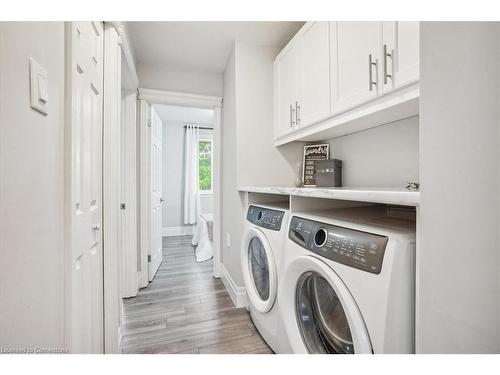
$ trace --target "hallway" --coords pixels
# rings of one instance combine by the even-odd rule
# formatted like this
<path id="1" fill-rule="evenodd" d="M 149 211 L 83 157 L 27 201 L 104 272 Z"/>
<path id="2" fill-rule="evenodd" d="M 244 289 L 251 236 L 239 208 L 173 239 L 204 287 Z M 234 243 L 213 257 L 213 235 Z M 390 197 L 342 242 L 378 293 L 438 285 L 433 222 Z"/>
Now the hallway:
<path id="1" fill-rule="evenodd" d="M 122 353 L 183 353 L 192 354 L 273 353 L 257 332 L 245 308 L 235 308 L 221 280 L 212 277 L 212 260 L 196 264 L 191 236 L 163 237 L 163 262 L 153 280 L 147 288 L 141 289 L 136 297 L 124 300 L 124 310 Z"/>

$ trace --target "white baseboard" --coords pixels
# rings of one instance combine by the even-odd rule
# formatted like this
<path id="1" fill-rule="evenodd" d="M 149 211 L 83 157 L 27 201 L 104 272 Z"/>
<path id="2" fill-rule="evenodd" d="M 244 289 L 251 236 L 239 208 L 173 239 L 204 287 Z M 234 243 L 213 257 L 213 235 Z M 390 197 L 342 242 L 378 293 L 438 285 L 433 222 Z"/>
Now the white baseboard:
<path id="1" fill-rule="evenodd" d="M 138 289 L 141 289 L 147 287 L 149 282 L 148 277 L 148 271 L 146 268 L 146 270 L 138 272 Z"/>
<path id="2" fill-rule="evenodd" d="M 172 227 L 163 227 L 162 230 L 162 236 L 165 237 L 176 236 L 189 235 L 193 235 L 194 231 L 194 225 L 192 226 Z"/>
<path id="3" fill-rule="evenodd" d="M 233 280 L 224 265 L 222 263 L 221 268 L 221 279 L 235 307 L 247 307 L 247 296 L 245 287 L 238 287 Z"/>

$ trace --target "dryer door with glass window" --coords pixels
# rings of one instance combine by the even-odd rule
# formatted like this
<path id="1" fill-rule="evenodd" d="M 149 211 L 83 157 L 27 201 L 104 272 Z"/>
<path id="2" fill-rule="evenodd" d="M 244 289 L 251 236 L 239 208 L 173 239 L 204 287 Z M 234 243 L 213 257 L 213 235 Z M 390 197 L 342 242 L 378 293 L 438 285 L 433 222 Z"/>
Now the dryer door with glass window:
<path id="1" fill-rule="evenodd" d="M 245 235 L 242 247 L 242 252 L 241 256 L 244 282 L 249 300 L 254 308 L 263 313 L 267 312 L 272 308 L 276 298 L 277 289 L 276 265 L 272 249 L 263 231 L 254 227 L 250 227 Z"/>
<path id="2" fill-rule="evenodd" d="M 314 257 L 308 256 L 303 256 L 296 259 L 288 266 L 283 284 L 284 290 L 283 306 L 284 320 L 295 353 L 345 354 L 364 353 L 373 353 L 368 333 L 362 316 L 350 292 L 336 273 L 324 262 Z"/>

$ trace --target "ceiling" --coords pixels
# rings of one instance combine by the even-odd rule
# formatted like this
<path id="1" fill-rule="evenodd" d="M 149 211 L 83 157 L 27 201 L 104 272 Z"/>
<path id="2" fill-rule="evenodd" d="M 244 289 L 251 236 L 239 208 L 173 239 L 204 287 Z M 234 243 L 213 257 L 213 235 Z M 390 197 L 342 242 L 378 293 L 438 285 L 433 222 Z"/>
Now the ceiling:
<path id="1" fill-rule="evenodd" d="M 170 65 L 191 70 L 196 70 L 213 73 L 222 73 L 233 44 L 234 40 L 261 46 L 271 46 L 282 48 L 293 36 L 303 24 L 303 22 L 127 22 L 133 46 L 138 62 L 154 65 Z"/>
<path id="2" fill-rule="evenodd" d="M 213 123 L 213 110 L 209 109 L 204 109 L 188 107 L 155 104 L 153 107 L 160 117 L 163 123 L 178 124 L 182 124 L 191 123 L 207 125 Z"/>

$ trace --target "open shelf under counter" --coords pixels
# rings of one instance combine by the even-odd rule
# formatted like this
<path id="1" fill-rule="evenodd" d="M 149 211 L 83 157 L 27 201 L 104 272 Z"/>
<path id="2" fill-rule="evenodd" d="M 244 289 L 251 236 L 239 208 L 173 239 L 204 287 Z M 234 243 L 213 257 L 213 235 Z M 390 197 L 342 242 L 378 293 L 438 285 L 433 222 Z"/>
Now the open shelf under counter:
<path id="1" fill-rule="evenodd" d="M 238 191 L 242 192 L 272 195 L 290 196 L 340 200 L 386 204 L 394 205 L 411 206 L 415 207 L 419 206 L 420 198 L 420 193 L 416 191 L 412 191 L 402 188 L 358 188 L 342 187 L 338 188 L 318 187 L 303 187 L 299 188 L 293 187 L 239 187 Z"/>

